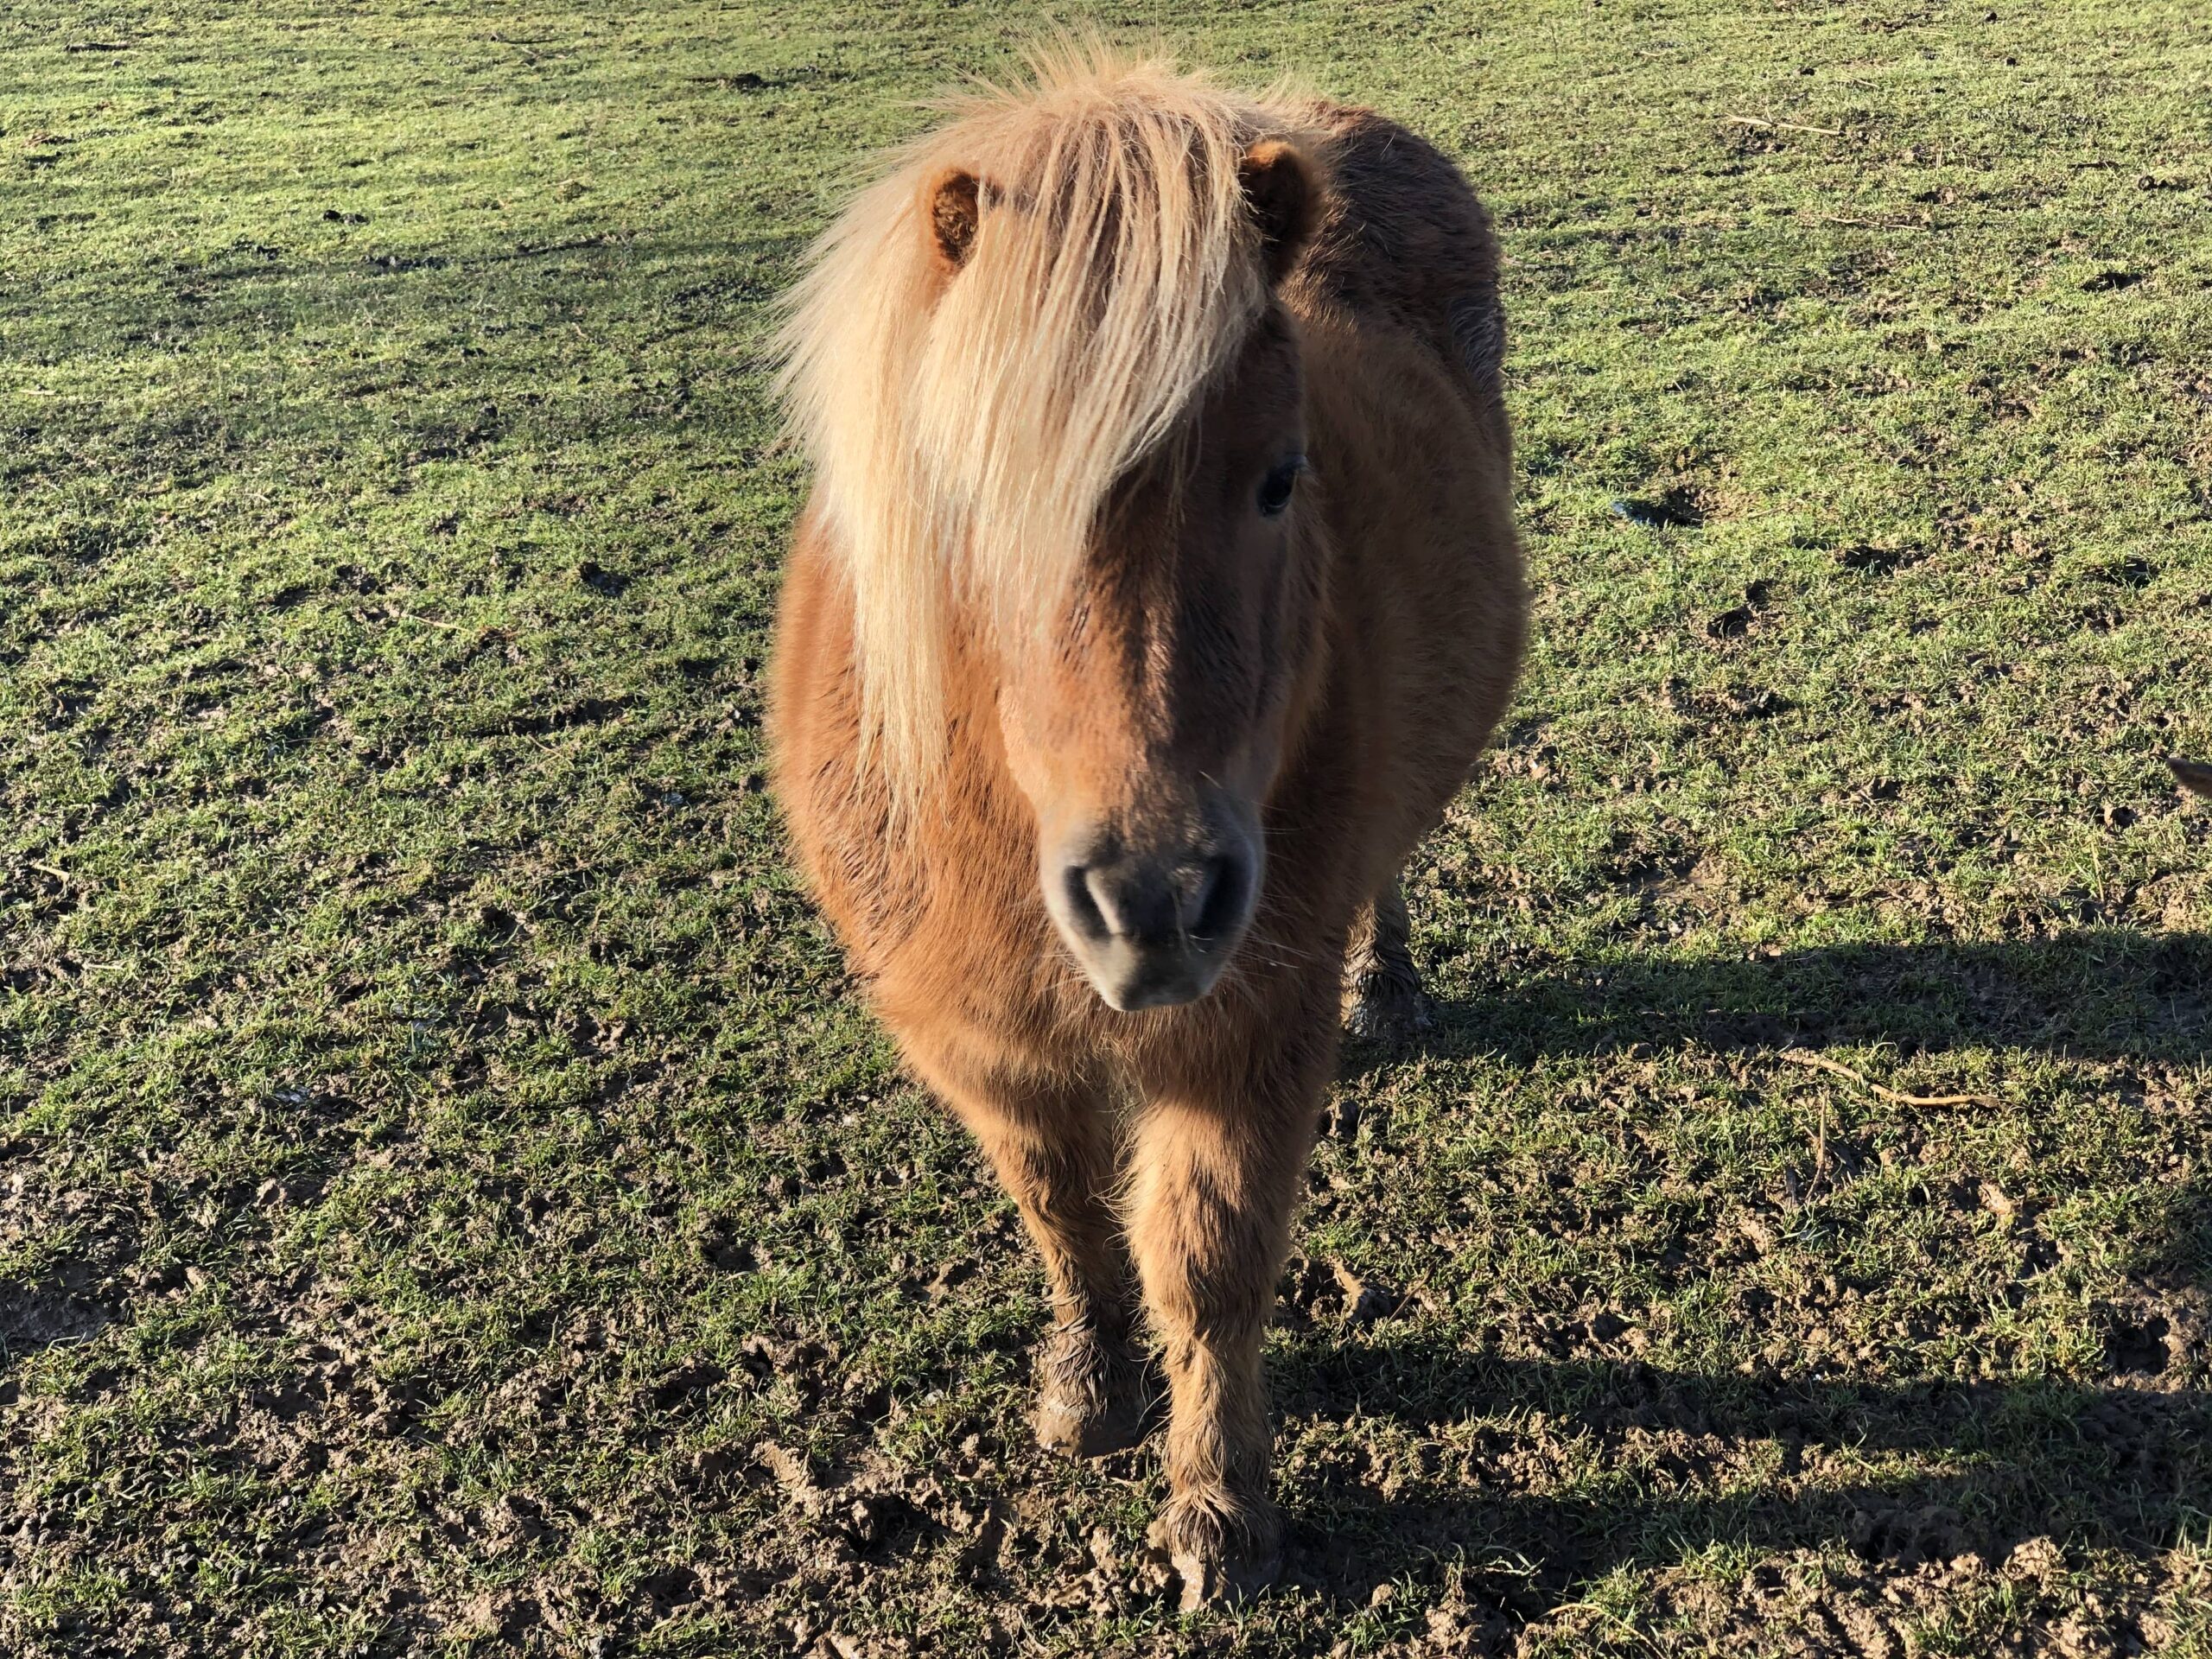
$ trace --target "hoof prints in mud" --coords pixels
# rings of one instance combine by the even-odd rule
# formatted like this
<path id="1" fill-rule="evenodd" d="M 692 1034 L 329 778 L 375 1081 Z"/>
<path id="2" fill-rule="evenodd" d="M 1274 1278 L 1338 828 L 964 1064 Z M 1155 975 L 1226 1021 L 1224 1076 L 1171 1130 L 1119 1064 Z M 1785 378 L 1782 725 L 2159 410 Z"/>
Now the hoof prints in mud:
<path id="1" fill-rule="evenodd" d="M 96 1334 L 111 1323 L 111 1316 L 102 1307 L 60 1292 L 32 1285 L 0 1285 L 0 1363 L 31 1351 L 55 1344 L 80 1340 Z"/>
<path id="2" fill-rule="evenodd" d="M 2006 1595 L 2019 1609 L 2021 1650 L 2120 1651 L 2161 1638 L 2177 1586 L 2164 1551 L 2207 1499 L 2212 1404 L 2200 1393 L 2036 1382 L 1866 1384 L 1697 1376 L 1638 1364 L 1517 1362 L 1404 1344 L 1362 1348 L 1300 1338 L 1275 1367 L 1287 1412 L 1280 1439 L 1288 1533 L 1282 1582 L 1261 1609 L 1300 1620 L 1382 1616 L 1401 1633 L 1397 1651 L 1425 1656 L 1535 1654 L 1602 1635 L 1579 1587 L 1624 1567 L 1658 1574 L 1653 1611 L 1714 1641 L 1789 1654 L 1908 1654 L 1919 1623 L 1973 1596 Z M 949 1652 L 943 1641 L 861 1637 L 866 1608 L 953 1574 L 966 1607 L 983 1622 L 975 1650 L 997 1654 L 1173 1611 L 1173 1575 L 1138 1541 L 1077 1524 L 1069 1465 L 974 1440 L 925 1474 L 874 1452 L 834 1472 L 767 1446 L 760 1469 L 780 1488 L 786 1525 L 763 1529 L 750 1575 L 791 1586 L 781 1634 L 801 1648 L 833 1632 L 869 1653 Z M 1726 1585 L 1680 1565 L 1688 1546 L 1721 1546 L 1759 1559 Z M 2067 1597 L 2069 1575 L 2087 1551 L 2102 1551 L 2106 1600 L 2088 1615 Z M 1149 1467 L 1141 1453 L 1104 1465 L 1116 1484 L 1143 1479 Z"/>

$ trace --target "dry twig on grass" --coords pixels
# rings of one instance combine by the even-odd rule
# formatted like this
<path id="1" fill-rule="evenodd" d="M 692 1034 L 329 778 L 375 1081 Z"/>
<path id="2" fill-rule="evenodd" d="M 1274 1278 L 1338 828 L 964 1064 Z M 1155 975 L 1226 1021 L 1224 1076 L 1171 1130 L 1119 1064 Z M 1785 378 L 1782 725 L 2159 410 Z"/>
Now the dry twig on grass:
<path id="1" fill-rule="evenodd" d="M 1724 124 L 1742 125 L 1764 130 L 1788 130 L 1824 136 L 1842 136 L 1842 129 L 1832 129 L 1772 120 L 1743 115 L 1732 115 L 1723 118 Z"/>
<path id="2" fill-rule="evenodd" d="M 2001 1103 L 1993 1097 L 1980 1095 L 1923 1096 L 1898 1092 L 1871 1081 L 1861 1073 L 1823 1056 L 1800 1049 L 1783 1050 L 1781 1058 L 1792 1063 L 1827 1071 L 1852 1080 L 1881 1098 L 1895 1103 L 1919 1107 L 1946 1107 L 1965 1105 L 1998 1106 Z"/>

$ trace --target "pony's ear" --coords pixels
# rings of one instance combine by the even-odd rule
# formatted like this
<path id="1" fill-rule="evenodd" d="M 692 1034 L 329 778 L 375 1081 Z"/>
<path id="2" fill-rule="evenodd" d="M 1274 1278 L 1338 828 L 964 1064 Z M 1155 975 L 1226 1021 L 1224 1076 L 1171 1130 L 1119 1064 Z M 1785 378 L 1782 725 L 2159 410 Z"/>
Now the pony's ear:
<path id="1" fill-rule="evenodd" d="M 975 175 L 957 168 L 940 174 L 925 190 L 926 218 L 931 245 L 946 271 L 957 271 L 966 261 L 981 219 L 981 187 Z"/>
<path id="2" fill-rule="evenodd" d="M 1321 186 L 1314 164 L 1291 143 L 1270 139 L 1254 143 L 1240 163 L 1240 184 L 1256 220 L 1270 282 L 1279 282 L 1291 269 L 1319 220 Z"/>
<path id="3" fill-rule="evenodd" d="M 2190 791 L 2202 796 L 2212 796 L 2212 766 L 2177 756 L 2169 756 L 2167 763 L 2179 783 Z"/>

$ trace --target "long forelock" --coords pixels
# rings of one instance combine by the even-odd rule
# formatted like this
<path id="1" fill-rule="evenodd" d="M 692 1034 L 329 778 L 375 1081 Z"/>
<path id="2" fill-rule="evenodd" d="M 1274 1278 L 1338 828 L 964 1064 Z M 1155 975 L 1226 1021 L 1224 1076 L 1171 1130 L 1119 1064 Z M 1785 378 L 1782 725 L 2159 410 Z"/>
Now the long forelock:
<path id="1" fill-rule="evenodd" d="M 785 390 L 817 467 L 817 489 L 853 594 L 864 739 L 893 779 L 910 787 L 932 771 L 943 751 L 947 639 L 959 618 L 969 617 L 1001 648 L 1020 648 L 1058 626 L 1099 508 L 1117 479 L 1160 448 L 1248 335 L 1268 301 L 1257 233 L 1243 201 L 1238 168 L 1251 143 L 1292 128 L 1281 104 L 1236 98 L 1156 62 L 1115 62 L 1094 52 L 1066 51 L 1034 60 L 1033 85 L 978 92 L 950 124 L 917 143 L 825 232 L 794 298 L 782 335 Z M 937 269 L 926 224 L 928 183 L 955 168 L 979 179 L 983 212 L 963 264 L 948 283 Z"/>

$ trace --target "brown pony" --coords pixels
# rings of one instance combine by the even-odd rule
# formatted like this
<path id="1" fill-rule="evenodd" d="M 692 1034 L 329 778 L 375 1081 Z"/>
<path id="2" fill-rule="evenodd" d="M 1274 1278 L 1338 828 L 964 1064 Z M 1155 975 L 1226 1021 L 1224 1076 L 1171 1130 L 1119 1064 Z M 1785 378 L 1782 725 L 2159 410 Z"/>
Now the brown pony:
<path id="1" fill-rule="evenodd" d="M 909 1064 L 964 1120 L 992 1158 L 1044 1258 L 1056 1319 L 1040 1357 L 1039 1440 L 1080 1455 L 1131 1444 L 1148 1404 L 1135 1321 L 1141 1305 L 1165 1350 L 1168 1500 L 1152 1533 L 1181 1573 L 1186 1606 L 1267 1582 L 1281 1559 L 1260 1353 L 1301 1177 L 1346 1013 L 1382 1027 L 1421 1007 L 1396 871 L 1459 786 L 1506 703 L 1522 648 L 1524 598 L 1511 510 L 1496 248 L 1484 210 L 1438 150 L 1372 112 L 1280 95 L 1244 99 L 1162 66 L 1071 51 L 1038 60 L 1031 85 L 976 95 L 862 194 L 823 238 L 788 314 L 785 386 L 817 470 L 781 601 L 772 707 L 776 782 L 808 879 Z"/>

